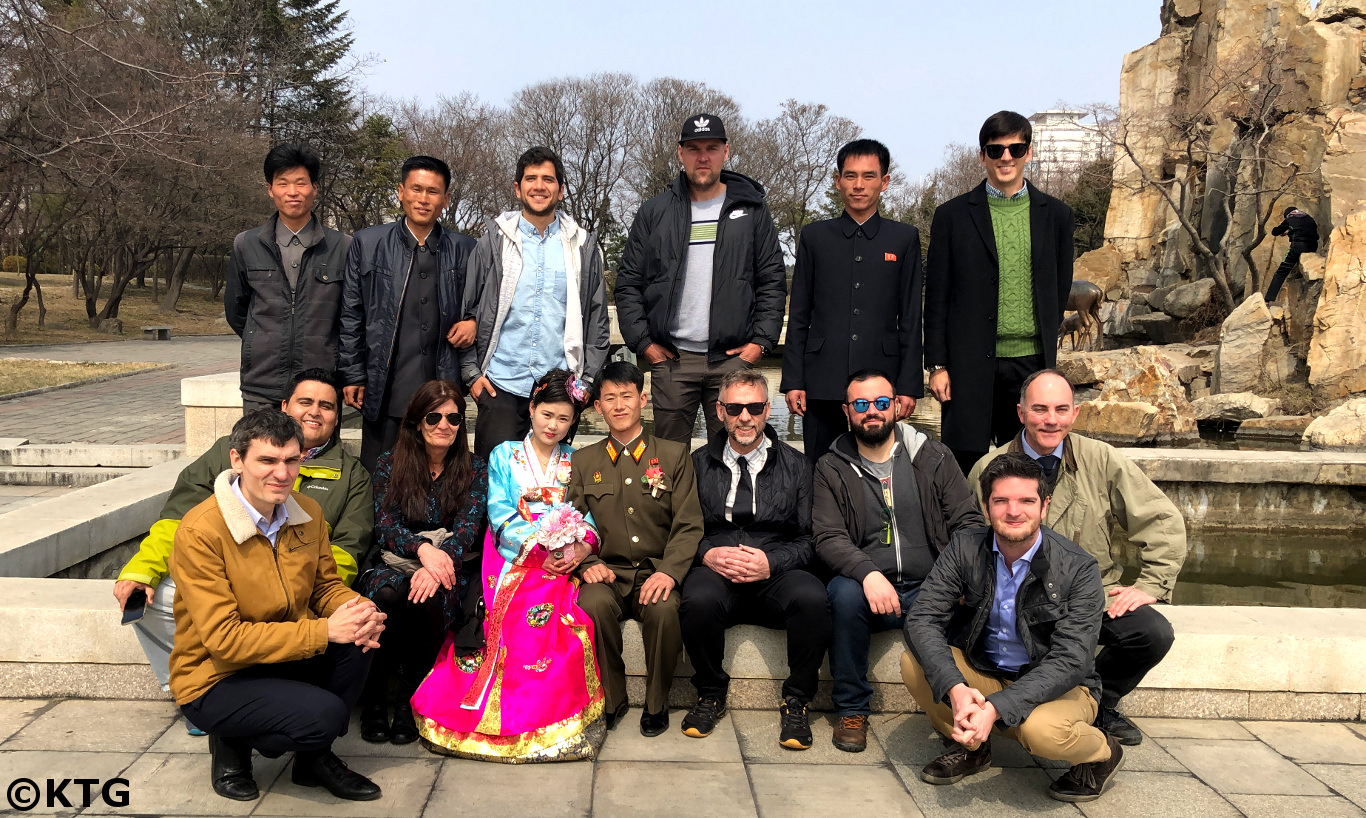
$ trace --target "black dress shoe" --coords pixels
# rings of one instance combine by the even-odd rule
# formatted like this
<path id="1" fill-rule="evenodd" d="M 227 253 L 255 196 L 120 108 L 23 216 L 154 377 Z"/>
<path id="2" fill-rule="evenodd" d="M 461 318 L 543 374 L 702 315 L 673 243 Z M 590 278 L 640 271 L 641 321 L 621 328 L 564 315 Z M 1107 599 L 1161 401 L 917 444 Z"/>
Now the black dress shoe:
<path id="1" fill-rule="evenodd" d="M 227 739 L 211 734 L 209 738 L 209 746 L 211 757 L 211 780 L 214 791 L 222 797 L 242 801 L 250 801 L 259 798 L 259 791 L 252 774 L 251 747 L 242 739 Z"/>
<path id="2" fill-rule="evenodd" d="M 385 743 L 391 739 L 391 729 L 386 705 L 382 704 L 368 704 L 363 707 L 361 717 L 361 736 L 364 741 L 371 743 Z"/>
<path id="3" fill-rule="evenodd" d="M 395 706 L 391 740 L 394 745 L 401 745 L 413 743 L 420 737 L 415 723 L 413 711 L 410 703 L 405 701 Z"/>
<path id="4" fill-rule="evenodd" d="M 629 709 L 629 702 L 623 701 L 621 705 L 614 711 L 605 711 L 605 717 L 606 729 L 610 731 L 616 728 L 616 727 L 626 715 Z"/>
<path id="5" fill-rule="evenodd" d="M 659 713 L 653 714 L 643 710 L 640 720 L 640 731 L 643 736 L 654 737 L 664 733 L 669 727 L 669 716 L 667 707 Z"/>
<path id="6" fill-rule="evenodd" d="M 380 788 L 367 778 L 351 770 L 335 754 L 329 751 L 310 753 L 296 752 L 290 780 L 295 784 L 307 787 L 324 787 L 337 798 L 356 801 L 366 801 L 379 799 L 382 793 Z"/>
<path id="7" fill-rule="evenodd" d="M 1134 724 L 1114 709 L 1101 705 L 1098 709 L 1096 724 L 1101 730 L 1118 741 L 1121 745 L 1130 746 L 1136 746 L 1142 743 L 1142 733 Z"/>

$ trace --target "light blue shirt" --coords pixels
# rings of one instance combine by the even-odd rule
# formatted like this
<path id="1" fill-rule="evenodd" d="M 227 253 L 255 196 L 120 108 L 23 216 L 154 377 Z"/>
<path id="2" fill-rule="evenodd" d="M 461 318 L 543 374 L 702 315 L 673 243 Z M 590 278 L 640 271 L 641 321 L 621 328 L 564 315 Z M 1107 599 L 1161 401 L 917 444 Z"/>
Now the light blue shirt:
<path id="1" fill-rule="evenodd" d="M 567 368 L 565 353 L 565 331 L 567 292 L 566 267 L 558 214 L 543 236 L 523 217 L 518 218 L 518 230 L 521 241 L 522 267 L 511 305 L 505 317 L 487 373 L 488 378 L 500 389 L 522 397 L 528 397 L 537 379 L 552 369 Z"/>
<path id="2" fill-rule="evenodd" d="M 276 545 L 279 532 L 288 521 L 288 515 L 284 504 L 276 504 L 274 511 L 273 518 L 268 520 L 256 510 L 245 497 L 240 488 L 240 477 L 232 480 L 231 485 L 234 493 L 254 522 L 259 532 L 267 538 L 273 547 Z"/>
<path id="3" fill-rule="evenodd" d="M 995 555 L 995 569 L 996 581 L 995 594 L 989 614 L 983 647 L 986 654 L 999 669 L 1015 672 L 1031 661 L 1017 630 L 1016 606 L 1019 589 L 1041 544 L 1042 536 L 1040 531 L 1032 547 L 1008 568 L 993 535 L 993 551 Z"/>
<path id="4" fill-rule="evenodd" d="M 1045 455 L 1036 451 L 1029 443 L 1026 435 L 1021 435 L 1021 439 L 1024 452 L 1032 459 L 1036 461 Z M 1064 451 L 1066 437 L 1051 454 L 1058 457 L 1061 461 Z"/>

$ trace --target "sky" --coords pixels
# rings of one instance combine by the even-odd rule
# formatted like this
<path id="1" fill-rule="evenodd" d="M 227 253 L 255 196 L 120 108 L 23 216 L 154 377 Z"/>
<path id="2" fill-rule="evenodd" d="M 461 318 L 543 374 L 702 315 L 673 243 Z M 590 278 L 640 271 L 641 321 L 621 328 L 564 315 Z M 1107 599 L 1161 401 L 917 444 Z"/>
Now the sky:
<path id="1" fill-rule="evenodd" d="M 355 52 L 373 58 L 360 82 L 369 94 L 425 101 L 470 91 L 486 101 L 505 105 L 518 88 L 548 79 L 610 71 L 629 72 L 644 81 L 663 75 L 701 81 L 732 96 L 751 121 L 774 116 L 785 99 L 819 103 L 861 125 L 865 136 L 886 142 L 900 171 L 914 179 L 938 167 L 949 142 L 974 143 L 982 120 L 999 109 L 1013 109 L 1027 116 L 1062 104 L 1116 103 L 1123 55 L 1153 41 L 1160 33 L 1160 0 L 884 0 L 875 3 L 793 0 L 782 2 L 687 0 L 681 3 L 523 2 L 510 4 L 405 0 L 342 0 L 355 38 Z"/>

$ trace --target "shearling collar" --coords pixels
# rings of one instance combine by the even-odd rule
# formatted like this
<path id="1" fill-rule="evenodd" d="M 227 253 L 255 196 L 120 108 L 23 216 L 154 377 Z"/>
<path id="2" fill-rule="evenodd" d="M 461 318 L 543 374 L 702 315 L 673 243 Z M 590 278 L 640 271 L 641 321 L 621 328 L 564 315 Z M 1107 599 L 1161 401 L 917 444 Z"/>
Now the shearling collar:
<path id="1" fill-rule="evenodd" d="M 231 481 L 234 473 L 231 468 L 220 473 L 214 482 L 214 493 L 221 513 L 232 537 L 237 544 L 242 544 L 260 533 L 247 511 L 233 491 Z M 285 526 L 303 525 L 312 521 L 311 515 L 304 511 L 292 494 L 285 502 L 286 519 Z"/>

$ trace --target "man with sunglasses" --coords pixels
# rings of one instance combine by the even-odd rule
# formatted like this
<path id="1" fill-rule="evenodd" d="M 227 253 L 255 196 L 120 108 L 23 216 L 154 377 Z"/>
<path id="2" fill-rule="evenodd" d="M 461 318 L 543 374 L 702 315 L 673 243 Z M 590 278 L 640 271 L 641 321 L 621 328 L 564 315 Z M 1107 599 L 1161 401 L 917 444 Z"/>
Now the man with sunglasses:
<path id="1" fill-rule="evenodd" d="M 848 378 L 844 411 L 852 430 L 836 439 L 814 471 L 812 521 L 815 551 L 836 575 L 827 586 L 833 624 L 829 668 L 833 677 L 832 702 L 839 718 L 832 739 L 836 747 L 846 752 L 864 751 L 873 690 L 866 678 L 872 632 L 899 628 L 939 553 L 957 531 L 985 523 L 966 481 L 948 448 L 908 424 L 895 423 L 895 391 L 890 376 L 875 370 L 861 370 Z"/>
<path id="2" fill-rule="evenodd" d="M 1074 255 L 1072 209 L 1024 180 L 1024 170 L 1031 157 L 1032 126 L 1023 115 L 1003 110 L 988 118 L 979 132 L 980 160 L 988 178 L 980 185 L 938 207 L 933 218 L 925 284 L 924 345 L 930 390 L 943 405 L 941 440 L 951 448 L 964 475 L 992 446 L 1008 441 L 1021 429 L 1015 406 L 1022 381 L 1032 373 L 1055 365 L 1057 331 L 1071 287 Z"/>
<path id="3" fill-rule="evenodd" d="M 842 408 L 847 373 L 865 368 L 877 368 L 894 375 L 899 417 L 909 417 L 923 391 L 920 318 L 922 278 L 919 231 L 914 227 L 884 218 L 878 212 L 880 197 L 889 185 L 890 152 L 881 142 L 859 138 L 838 151 L 835 184 L 844 202 L 844 211 L 838 218 L 814 222 L 802 230 L 796 256 L 780 387 L 790 411 L 801 416 L 805 454 L 813 465 L 828 449 L 835 437 L 849 430 Z"/>
<path id="4" fill-rule="evenodd" d="M 725 428 L 692 455 L 705 531 L 698 548 L 698 560 L 684 581 L 679 615 L 685 647 L 694 669 L 693 681 L 699 700 L 681 723 L 685 735 L 706 738 L 726 711 L 729 678 L 722 666 L 726 628 L 744 621 L 786 631 L 789 675 L 782 687 L 779 745 L 789 749 L 807 750 L 813 740 L 806 711 L 817 690 L 818 672 L 830 639 L 831 625 L 824 584 L 805 569 L 811 559 L 811 466 L 802 453 L 782 442 L 767 421 L 771 410 L 766 379 L 758 372 L 743 370 L 726 374 L 714 412 Z"/>

